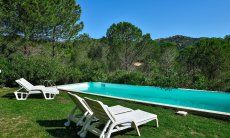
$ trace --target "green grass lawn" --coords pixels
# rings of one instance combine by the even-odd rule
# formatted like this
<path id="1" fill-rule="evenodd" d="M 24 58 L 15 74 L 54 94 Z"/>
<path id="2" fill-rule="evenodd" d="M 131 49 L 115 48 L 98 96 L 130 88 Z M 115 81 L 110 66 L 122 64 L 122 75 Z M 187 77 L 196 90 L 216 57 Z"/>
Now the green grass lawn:
<path id="1" fill-rule="evenodd" d="M 74 105 L 65 92 L 56 97 L 55 100 L 44 100 L 41 95 L 32 95 L 25 101 L 17 101 L 13 94 L 14 89 L 9 89 L 5 88 L 0 90 L 0 137 L 77 137 L 77 133 L 80 129 L 73 124 L 69 127 L 64 127 L 64 123 L 69 112 L 70 112 Z M 99 97 L 98 96 L 82 95 L 79 95 L 83 97 L 88 96 L 88 97 L 100 100 L 106 104 L 110 106 L 118 104 L 124 106 L 135 109 L 139 109 L 153 113 L 158 115 L 159 121 L 159 128 L 155 128 L 155 123 L 151 122 L 147 124 L 140 127 L 141 136 L 146 138 L 157 137 L 230 137 L 230 121 L 225 121 L 212 118 L 208 118 L 194 115 L 190 114 L 186 117 L 175 115 L 175 111 L 170 109 L 166 109 L 159 107 L 149 106 L 125 101 Z M 136 132 L 132 129 L 113 134 L 112 137 L 137 137 Z M 86 136 L 91 137 L 96 137 L 90 133 Z"/>

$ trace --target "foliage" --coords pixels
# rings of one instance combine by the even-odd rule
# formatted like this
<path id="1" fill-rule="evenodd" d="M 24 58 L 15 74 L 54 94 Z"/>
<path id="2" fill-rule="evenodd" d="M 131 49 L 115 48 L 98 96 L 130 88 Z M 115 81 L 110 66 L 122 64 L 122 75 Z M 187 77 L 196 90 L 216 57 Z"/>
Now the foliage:
<path id="1" fill-rule="evenodd" d="M 108 58 L 109 62 L 109 66 L 111 70 L 118 69 L 130 70 L 132 66 L 133 62 L 138 61 L 136 60 L 141 60 L 141 56 L 143 59 L 143 55 L 144 51 L 148 50 L 148 47 L 150 47 L 152 43 L 150 42 L 152 42 L 151 38 L 149 34 L 142 35 L 142 31 L 137 27 L 127 22 L 121 22 L 117 24 L 112 24 L 107 31 L 106 36 L 108 42 L 109 50 Z"/>
<path id="2" fill-rule="evenodd" d="M 31 81 L 32 83 L 37 84 L 41 84 L 43 80 L 52 80 L 57 84 L 62 84 L 78 82 L 83 81 L 104 81 L 106 80 L 106 76 L 104 72 L 99 69 L 96 69 L 96 66 L 101 66 L 99 65 L 93 65 L 85 63 L 80 66 L 79 68 L 77 67 L 72 67 L 65 64 L 61 63 L 59 59 L 55 58 L 55 59 L 48 57 L 31 56 L 30 58 L 24 57 L 21 55 L 14 55 L 9 62 L 7 59 L 3 58 L 0 60 L 2 72 L 0 79 L 0 82 L 4 83 L 7 86 L 16 86 L 15 81 L 17 79 L 22 77 L 27 79 Z"/>
<path id="3" fill-rule="evenodd" d="M 186 67 L 188 72 L 190 72 L 190 71 L 194 74 L 198 69 L 210 79 L 214 79 L 218 74 L 220 70 L 221 66 L 221 49 L 220 44 L 221 46 L 221 41 L 217 41 L 216 39 L 204 39 L 200 41 L 194 46 L 188 47 L 181 51 L 180 57 L 179 58 L 182 63 Z"/>
<path id="4" fill-rule="evenodd" d="M 141 85 L 142 85 L 146 84 L 146 80 L 143 74 L 139 72 L 131 72 L 123 70 L 119 70 L 115 72 L 114 72 L 111 74 L 109 76 L 107 81 L 110 82 L 117 83 L 126 84 Z"/>
<path id="5" fill-rule="evenodd" d="M 229 85 L 230 51 L 229 35 L 222 39 L 213 38 L 197 39 L 184 44 L 183 48 L 179 44 L 188 40 L 191 38 L 177 37 L 171 37 L 170 41 L 158 40 L 152 40 L 149 34 L 143 35 L 141 30 L 137 27 L 127 22 L 123 22 L 112 25 L 107 31 L 106 37 L 95 39 L 86 34 L 82 34 L 78 36 L 72 41 L 59 41 L 55 42 L 56 57 L 51 57 L 53 51 L 52 47 L 54 43 L 44 39 L 40 40 L 27 40 L 20 36 L 12 36 L 8 35 L 0 37 L 0 69 L 2 69 L 0 76 L 0 81 L 1 85 L 10 86 L 16 86 L 15 81 L 17 79 L 23 77 L 35 84 L 41 84 L 41 80 L 49 79 L 53 80 L 56 84 L 74 83 L 78 82 L 95 81 L 141 85 L 151 85 L 163 87 L 178 87 L 198 89 L 205 89 L 223 91 L 229 91 Z M 135 61 L 141 64 L 139 66 L 134 66 Z M 186 45 L 191 43 L 191 45 Z"/>
<path id="6" fill-rule="evenodd" d="M 35 84 L 41 84 L 41 80 L 48 79 L 54 80 L 56 84 L 60 84 L 91 81 L 96 81 L 142 85 L 151 85 L 163 87 L 180 87 L 198 89 L 205 89 L 223 91 L 229 91 L 229 57 L 229 43 L 224 39 L 208 39 L 202 40 L 192 46 L 187 46 L 186 48 L 178 50 L 175 43 L 165 43 L 156 44 L 153 40 L 153 45 L 146 51 L 141 54 L 140 58 L 146 59 L 142 61 L 140 60 L 143 64 L 139 67 L 131 67 L 130 65 L 129 71 L 121 70 L 114 68 L 112 72 L 108 67 L 108 63 L 113 62 L 107 59 L 109 46 L 107 45 L 107 41 L 94 39 L 85 34 L 80 36 L 73 42 L 61 42 L 56 45 L 57 49 L 57 54 L 55 58 L 51 58 L 50 54 L 52 50 L 50 47 L 51 42 L 33 41 L 26 42 L 30 45 L 24 55 L 25 49 L 19 46 L 22 40 L 20 38 L 10 39 L 1 39 L 0 48 L 0 64 L 2 71 L 0 78 L 1 85 L 10 86 L 15 86 L 15 80 L 21 77 L 23 77 Z M 123 68 L 119 64 L 116 67 Z"/>
<path id="7" fill-rule="evenodd" d="M 51 0 L 42 1 L 36 0 L 18 0 L 10 1 L 0 0 L 1 7 L 0 14 L 1 35 L 7 35 L 11 36 L 18 35 L 25 37 L 27 39 L 55 38 L 55 40 L 62 39 L 68 39 L 72 37 L 76 37 L 77 32 L 82 29 L 82 22 L 78 23 L 77 22 L 80 18 L 81 10 L 79 5 L 73 0 L 64 0 L 66 1 L 58 0 L 55 1 Z"/>
<path id="8" fill-rule="evenodd" d="M 39 40 L 43 39 L 47 40 L 52 41 L 68 40 L 76 37 L 78 33 L 83 27 L 83 23 L 78 21 L 80 18 L 81 10 L 79 5 L 73 0 L 55 0 L 57 1 L 49 0 L 42 1 L 38 0 L 18 0 L 10 1 L 0 0 L 0 7 L 1 5 L 0 14 L 0 36 L 8 36 L 10 37 L 19 36 L 27 40 Z M 55 43 L 52 44 L 53 48 L 52 55 L 54 56 Z"/>
<path id="9" fill-rule="evenodd" d="M 185 36 L 180 35 L 176 35 L 171 37 L 158 39 L 156 41 L 160 43 L 173 43 L 177 44 L 177 48 L 180 49 L 182 49 L 188 46 L 192 45 L 200 40 L 200 38 L 193 38 Z"/>

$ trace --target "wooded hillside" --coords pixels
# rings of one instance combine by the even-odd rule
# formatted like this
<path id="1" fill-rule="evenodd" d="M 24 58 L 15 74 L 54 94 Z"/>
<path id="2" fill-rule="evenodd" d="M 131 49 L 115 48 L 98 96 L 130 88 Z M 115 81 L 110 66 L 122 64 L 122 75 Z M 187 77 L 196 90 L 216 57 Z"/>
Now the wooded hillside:
<path id="1" fill-rule="evenodd" d="M 26 78 L 36 84 L 39 84 L 41 80 L 48 79 L 54 80 L 56 84 L 60 84 L 93 81 L 97 81 L 134 84 L 143 85 L 151 85 L 165 87 L 178 87 L 198 89 L 205 89 L 223 91 L 230 91 L 230 36 L 227 35 L 223 38 L 194 38 L 178 35 L 167 38 L 157 39 L 151 38 L 150 34 L 144 34 L 140 28 L 128 22 L 122 22 L 113 24 L 109 27 L 105 36 L 99 39 L 92 38 L 87 34 L 79 34 L 83 27 L 83 22 L 80 21 L 81 10 L 80 6 L 76 4 L 74 0 L 56 1 L 49 0 L 45 1 L 33 1 L 29 0 L 23 1 L 8 1 L 0 0 L 1 9 L 0 10 L 0 68 L 2 72 L 0 75 L 0 84 L 3 86 L 15 86 L 15 80 L 22 77 Z"/>

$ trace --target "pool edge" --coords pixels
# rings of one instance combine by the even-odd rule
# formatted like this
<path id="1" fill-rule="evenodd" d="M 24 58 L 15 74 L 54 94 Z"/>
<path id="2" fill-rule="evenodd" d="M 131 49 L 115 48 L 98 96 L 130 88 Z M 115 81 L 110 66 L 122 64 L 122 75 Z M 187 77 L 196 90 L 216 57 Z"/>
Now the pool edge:
<path id="1" fill-rule="evenodd" d="M 128 98 L 123 98 L 114 96 L 110 96 L 101 94 L 97 94 L 88 92 L 76 91 L 65 89 L 60 89 L 58 90 L 64 91 L 78 93 L 90 95 L 100 96 L 110 98 L 129 101 L 140 103 L 153 105 L 157 106 L 166 107 L 164 108 L 178 109 L 186 111 L 188 111 L 193 114 L 197 114 L 203 116 L 211 116 L 217 118 L 226 119 L 230 119 L 230 113 L 223 112 L 217 111 L 209 110 L 194 108 L 187 107 L 183 106 L 179 106 L 173 105 L 165 104 L 154 102 L 148 102 L 140 100 L 136 100 Z"/>

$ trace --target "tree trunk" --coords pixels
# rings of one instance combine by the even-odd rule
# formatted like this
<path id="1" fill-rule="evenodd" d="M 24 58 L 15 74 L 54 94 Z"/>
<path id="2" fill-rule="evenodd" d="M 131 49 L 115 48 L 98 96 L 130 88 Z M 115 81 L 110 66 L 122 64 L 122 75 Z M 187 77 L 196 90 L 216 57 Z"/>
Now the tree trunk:
<path id="1" fill-rule="evenodd" d="M 53 27 L 52 40 L 52 57 L 55 57 L 55 37 L 56 27 Z"/>
<path id="2" fill-rule="evenodd" d="M 127 49 L 128 46 L 126 41 L 125 46 L 125 70 L 128 71 L 128 47 Z"/>
<path id="3" fill-rule="evenodd" d="M 53 39 L 52 46 L 52 57 L 55 57 L 55 43 Z"/>

